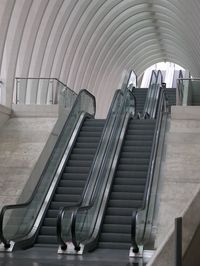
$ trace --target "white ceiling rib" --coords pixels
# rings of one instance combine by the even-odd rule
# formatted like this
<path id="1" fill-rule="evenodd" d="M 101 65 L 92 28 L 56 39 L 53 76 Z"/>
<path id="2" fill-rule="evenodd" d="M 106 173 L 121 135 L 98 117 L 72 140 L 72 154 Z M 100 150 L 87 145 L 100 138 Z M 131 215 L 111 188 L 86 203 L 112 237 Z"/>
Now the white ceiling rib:
<path id="1" fill-rule="evenodd" d="M 191 70 L 194 76 L 200 75 L 200 51 L 199 47 L 200 39 L 199 23 L 200 19 L 200 1 L 194 0 L 93 0 L 0 0 L 0 75 L 6 88 L 6 94 L 4 93 L 4 104 L 10 106 L 12 97 L 14 80 L 15 76 L 50 77 L 56 77 L 65 83 L 77 92 L 83 88 L 90 90 L 98 97 L 99 106 L 98 111 L 104 115 L 114 92 L 119 85 L 122 71 L 126 69 L 134 69 L 139 76 L 147 67 L 157 62 L 166 60 L 171 61 Z"/>

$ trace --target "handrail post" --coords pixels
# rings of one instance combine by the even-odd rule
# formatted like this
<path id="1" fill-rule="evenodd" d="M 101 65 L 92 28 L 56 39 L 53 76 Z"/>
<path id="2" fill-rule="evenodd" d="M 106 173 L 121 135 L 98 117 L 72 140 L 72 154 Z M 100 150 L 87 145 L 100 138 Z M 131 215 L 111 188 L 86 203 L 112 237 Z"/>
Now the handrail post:
<path id="1" fill-rule="evenodd" d="M 175 266 L 182 266 L 182 217 L 179 217 L 175 219 Z"/>

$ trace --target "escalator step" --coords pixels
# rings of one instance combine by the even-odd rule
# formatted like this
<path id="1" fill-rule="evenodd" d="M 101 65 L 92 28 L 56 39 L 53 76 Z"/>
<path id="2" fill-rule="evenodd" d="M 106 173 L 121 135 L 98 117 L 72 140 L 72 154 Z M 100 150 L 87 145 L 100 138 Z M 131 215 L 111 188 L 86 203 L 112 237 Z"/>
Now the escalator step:
<path id="1" fill-rule="evenodd" d="M 100 237 L 100 241 L 105 242 L 111 242 L 126 243 L 131 243 L 131 236 L 129 232 L 129 234 L 127 233 L 128 234 L 120 233 L 122 234 L 118 233 L 117 234 L 115 233 L 102 233 Z"/>
<path id="2" fill-rule="evenodd" d="M 98 135 L 97 137 L 86 135 L 88 136 L 80 137 L 78 138 L 78 142 L 76 143 L 80 143 L 85 144 L 95 143 L 95 145 L 97 145 L 99 140 L 99 139 Z"/>
<path id="3" fill-rule="evenodd" d="M 131 245 L 130 246 L 130 241 L 129 243 L 113 242 L 99 242 L 98 247 L 102 249 L 114 249 L 125 250 L 129 250 Z"/>
<path id="4" fill-rule="evenodd" d="M 54 218 L 45 218 L 44 221 L 43 225 L 46 226 L 56 226 L 57 222 L 57 218 L 56 217 Z"/>
<path id="5" fill-rule="evenodd" d="M 121 186 L 121 190 L 122 189 L 125 191 L 129 191 L 129 189 L 130 185 L 139 186 L 142 188 L 145 186 L 146 182 L 146 177 L 144 178 L 136 178 L 131 176 L 131 178 L 119 178 L 121 177 L 115 178 L 114 183 L 114 188 L 115 190 L 120 189 L 120 185 Z"/>
<path id="6" fill-rule="evenodd" d="M 131 172 L 127 171 L 117 171 L 116 173 L 116 177 L 127 178 L 132 178 L 130 177 L 134 178 L 132 177 L 139 178 L 146 178 L 147 172 L 145 171 L 135 171 Z"/>
<path id="7" fill-rule="evenodd" d="M 76 144 L 76 148 L 83 148 L 87 150 L 85 151 L 92 149 L 93 149 L 93 152 L 95 152 L 94 149 L 96 149 L 98 145 L 97 143 L 85 143 L 77 142 Z"/>
<path id="8" fill-rule="evenodd" d="M 113 186 L 113 191 L 118 192 L 126 192 L 126 193 L 128 192 L 143 193 L 145 188 L 145 184 L 141 185 L 139 185 L 132 183 L 134 184 L 130 184 L 126 183 L 124 186 L 123 182 L 118 182 L 116 185 L 116 182 Z"/>
<path id="9" fill-rule="evenodd" d="M 59 187 L 67 187 L 65 186 L 74 187 L 83 187 L 85 183 L 85 180 L 61 180 L 59 183 Z"/>
<path id="10" fill-rule="evenodd" d="M 148 165 L 149 163 L 149 159 L 147 158 L 142 159 L 144 158 L 124 158 L 122 155 L 119 161 L 119 164 L 127 165 L 129 164 L 144 165 Z"/>
<path id="11" fill-rule="evenodd" d="M 122 216 L 131 216 L 133 211 L 133 209 L 131 208 L 126 208 L 128 207 L 124 208 L 108 207 L 106 210 L 106 215 L 115 216 L 119 215 L 120 214 Z"/>
<path id="12" fill-rule="evenodd" d="M 90 138 L 95 138 L 96 140 L 97 141 L 98 141 L 100 137 L 102 132 L 98 130 L 99 131 L 92 131 L 94 132 L 90 131 L 80 131 L 79 138 L 79 139 L 82 138 L 87 138 L 85 139 L 87 142 L 88 138 L 92 137 Z"/>
<path id="13" fill-rule="evenodd" d="M 72 160 L 70 157 L 70 159 L 67 163 L 67 167 L 78 167 L 76 166 L 83 167 L 90 167 L 92 163 L 91 161 L 87 160 L 79 160 L 81 159 Z"/>
<path id="14" fill-rule="evenodd" d="M 143 199 L 143 194 L 142 192 L 138 193 L 128 192 L 130 193 L 126 192 L 115 192 L 113 190 L 110 198 L 111 200 L 115 200 L 120 199 L 121 201 L 126 200 L 137 200 L 142 201 Z"/>
<path id="15" fill-rule="evenodd" d="M 54 244 L 58 244 L 57 239 L 57 237 L 56 236 L 42 235 L 38 235 L 37 239 L 37 243 L 40 244 L 47 244 L 45 245 Z"/>
<path id="16" fill-rule="evenodd" d="M 114 224 L 104 224 L 102 228 L 102 232 L 105 233 L 120 233 L 118 234 L 122 233 L 129 234 L 131 233 L 131 225 L 122 225 L 116 224 L 118 225 Z"/>
<path id="17" fill-rule="evenodd" d="M 130 140 L 135 141 L 142 141 L 140 140 L 152 141 L 153 137 L 153 135 L 151 134 L 147 134 L 149 133 L 145 134 L 141 135 L 143 134 L 132 134 L 132 135 L 130 134 L 126 135 L 125 140 L 132 141 Z"/>
<path id="18" fill-rule="evenodd" d="M 142 206 L 142 202 L 144 201 L 140 200 L 120 200 L 122 199 L 115 200 L 111 200 L 113 199 L 109 200 L 108 206 L 111 207 L 120 207 L 118 208 L 126 207 L 130 208 L 132 207 L 133 209 L 136 208 L 138 209 L 139 208 Z"/>
<path id="19" fill-rule="evenodd" d="M 70 159 L 73 160 L 90 161 L 93 159 L 93 154 L 75 154 L 72 152 L 71 156 L 70 154 Z"/>
<path id="20" fill-rule="evenodd" d="M 137 151 L 139 152 L 133 151 L 122 151 L 121 153 L 121 157 L 124 158 L 128 158 L 128 159 L 132 158 L 136 158 L 138 159 L 140 158 L 145 159 L 149 159 L 150 153 L 152 151 Z"/>
<path id="21" fill-rule="evenodd" d="M 151 145 L 147 146 L 141 146 L 143 147 L 139 146 L 136 146 L 134 147 L 134 152 L 150 152 L 151 150 Z M 133 148 L 130 146 L 126 146 L 124 147 L 123 145 L 122 150 L 122 152 L 132 152 L 133 150 Z"/>
<path id="22" fill-rule="evenodd" d="M 132 173 L 135 171 L 143 171 L 145 172 L 146 171 L 147 173 L 148 169 L 148 165 L 146 164 L 140 164 L 138 165 L 134 164 L 136 165 L 128 164 L 119 164 L 118 167 L 118 171 L 122 171 L 120 172 L 126 171 L 124 172 L 130 171 Z"/>
<path id="23" fill-rule="evenodd" d="M 130 140 L 126 140 L 124 145 L 127 145 L 124 147 L 133 148 L 130 146 L 134 146 L 134 148 L 139 147 L 150 147 L 150 149 L 152 145 L 152 141 L 144 139 L 143 140 L 139 140 L 135 141 L 134 139 L 134 141 Z"/>
<path id="24" fill-rule="evenodd" d="M 63 195 L 63 194 L 71 196 L 69 195 L 73 194 L 76 195 L 80 195 L 82 192 L 83 188 L 79 187 L 57 187 L 56 192 L 56 194 L 60 194 Z"/>
<path id="25" fill-rule="evenodd" d="M 72 194 L 68 195 L 60 194 L 55 194 L 53 198 L 53 202 L 54 201 L 57 203 L 62 202 L 62 203 L 66 202 L 64 203 L 69 202 L 78 202 L 80 198 L 80 194 Z"/>
<path id="26" fill-rule="evenodd" d="M 59 210 L 53 209 L 51 209 L 49 208 L 46 215 L 46 218 L 56 218 L 58 216 Z"/>
<path id="27" fill-rule="evenodd" d="M 54 226 L 43 226 L 40 231 L 40 234 L 43 235 L 52 236 L 56 236 L 56 227 Z"/>
<path id="28" fill-rule="evenodd" d="M 80 174 L 84 173 L 87 173 L 88 174 L 90 167 L 75 167 L 69 166 L 65 168 L 64 173 L 82 173 Z"/>
<path id="29" fill-rule="evenodd" d="M 59 182 L 63 183 L 61 182 L 65 182 L 70 181 L 68 182 L 75 181 L 75 182 L 79 181 L 81 182 L 82 180 L 86 180 L 88 176 L 88 174 L 86 173 L 63 173 L 62 178 L 63 179 Z M 67 182 L 65 186 L 68 186 L 69 185 Z"/>
<path id="30" fill-rule="evenodd" d="M 62 207 L 67 207 L 75 204 L 76 203 L 78 202 L 76 201 L 71 201 L 73 200 L 66 202 L 58 202 L 52 201 L 50 205 L 50 209 L 58 210 Z"/>
<path id="31" fill-rule="evenodd" d="M 122 216 L 118 215 L 119 216 L 115 215 L 114 216 L 112 215 L 106 215 L 104 220 L 104 224 L 109 224 L 113 225 L 111 224 L 122 225 L 127 225 L 131 224 L 131 216 L 124 216 L 120 215 Z"/>
<path id="32" fill-rule="evenodd" d="M 92 154 L 94 156 L 95 149 L 94 148 L 90 148 L 86 147 L 87 148 L 74 147 L 73 151 L 72 152 L 73 155 L 86 155 L 84 154 L 91 155 Z"/>

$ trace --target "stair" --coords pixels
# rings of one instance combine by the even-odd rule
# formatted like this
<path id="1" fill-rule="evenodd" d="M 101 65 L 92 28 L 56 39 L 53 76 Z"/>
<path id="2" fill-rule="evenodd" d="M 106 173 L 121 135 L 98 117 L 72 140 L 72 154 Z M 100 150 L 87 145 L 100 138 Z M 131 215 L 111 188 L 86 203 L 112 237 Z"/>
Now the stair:
<path id="1" fill-rule="evenodd" d="M 149 163 L 156 120 L 138 120 L 130 119 L 126 133 L 117 168 L 114 178 L 107 207 L 106 209 L 99 240 L 99 248 L 110 249 L 129 249 L 131 244 L 131 218 L 133 209 L 137 209 L 141 207 L 143 200 Z"/>
<path id="2" fill-rule="evenodd" d="M 134 88 L 133 93 L 135 95 L 136 99 L 136 115 L 138 112 L 142 114 L 143 112 L 144 107 L 146 99 L 146 97 L 148 89 L 146 88 Z"/>
<path id="3" fill-rule="evenodd" d="M 83 124 L 80 131 L 75 144 L 70 155 L 61 178 L 59 182 L 54 195 L 45 216 L 41 226 L 39 232 L 36 242 L 36 245 L 50 245 L 57 244 L 56 228 L 57 216 L 60 208 L 66 206 L 70 206 L 75 204 L 79 202 L 85 185 L 96 150 L 99 143 L 102 132 L 105 122 L 105 120 L 98 119 L 86 119 Z"/>

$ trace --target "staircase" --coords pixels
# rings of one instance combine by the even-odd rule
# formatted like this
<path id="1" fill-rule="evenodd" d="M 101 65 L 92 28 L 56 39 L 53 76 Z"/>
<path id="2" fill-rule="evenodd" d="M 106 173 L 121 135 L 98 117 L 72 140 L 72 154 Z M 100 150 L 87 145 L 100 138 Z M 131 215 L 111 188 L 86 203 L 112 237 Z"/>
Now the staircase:
<path id="1" fill-rule="evenodd" d="M 79 202 L 88 176 L 97 147 L 99 143 L 102 132 L 106 120 L 86 119 L 83 124 L 69 158 L 66 164 L 64 171 L 60 180 L 57 187 L 53 197 L 40 228 L 38 236 L 36 240 L 36 245 L 50 245 L 57 244 L 56 228 L 57 216 L 60 208 L 66 206 L 70 206 L 75 204 Z"/>
<path id="2" fill-rule="evenodd" d="M 142 205 L 145 188 L 148 169 L 155 126 L 155 120 L 139 120 L 131 119 L 128 126 L 118 164 L 115 174 L 109 200 L 106 209 L 99 240 L 99 248 L 110 249 L 129 249 L 131 244 L 131 218 L 133 209 L 139 209 Z"/>

